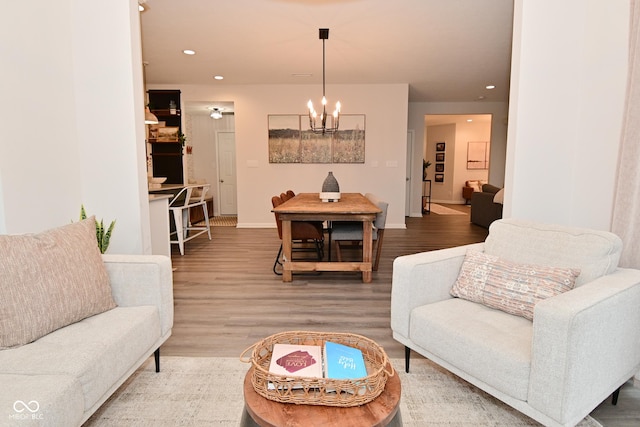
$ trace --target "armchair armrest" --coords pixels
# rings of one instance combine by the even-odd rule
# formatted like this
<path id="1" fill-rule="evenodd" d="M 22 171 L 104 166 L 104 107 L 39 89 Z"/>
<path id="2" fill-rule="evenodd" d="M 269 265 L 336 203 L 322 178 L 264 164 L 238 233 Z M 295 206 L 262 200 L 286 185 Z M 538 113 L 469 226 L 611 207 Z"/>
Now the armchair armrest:
<path id="1" fill-rule="evenodd" d="M 533 407 L 551 416 L 562 423 L 575 421 L 580 415 L 593 409 L 611 393 L 636 373 L 640 366 L 640 270 L 620 269 L 565 293 L 538 303 L 534 309 L 532 361 L 528 401 Z"/>
<path id="2" fill-rule="evenodd" d="M 484 243 L 468 245 L 398 257 L 394 260 L 393 269 L 391 299 L 391 327 L 394 333 L 409 337 L 409 320 L 411 311 L 416 307 L 427 304 L 451 298 L 449 292 L 458 276 L 460 268 L 469 249 L 483 251 Z"/>
<path id="3" fill-rule="evenodd" d="M 118 306 L 125 307 L 149 305 L 154 305 L 158 308 L 161 324 L 161 332 L 164 337 L 172 329 L 174 315 L 173 292 L 172 270 L 170 257 L 158 255 L 116 255 L 106 254 L 102 256 L 110 279 L 113 298 Z"/>

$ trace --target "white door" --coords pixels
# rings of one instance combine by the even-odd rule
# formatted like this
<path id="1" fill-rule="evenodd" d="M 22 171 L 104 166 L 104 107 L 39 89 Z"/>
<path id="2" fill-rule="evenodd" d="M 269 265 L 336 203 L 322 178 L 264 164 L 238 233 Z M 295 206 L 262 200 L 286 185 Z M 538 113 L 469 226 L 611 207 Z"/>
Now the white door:
<path id="1" fill-rule="evenodd" d="M 411 200 L 412 167 L 413 151 L 413 146 L 415 131 L 413 130 L 408 130 L 407 139 L 406 162 L 406 178 L 405 201 L 405 216 L 410 216 Z"/>
<path id="2" fill-rule="evenodd" d="M 216 133 L 218 145 L 218 192 L 219 196 L 218 199 L 220 215 L 237 215 L 237 201 L 236 178 L 235 132 L 221 132 Z"/>

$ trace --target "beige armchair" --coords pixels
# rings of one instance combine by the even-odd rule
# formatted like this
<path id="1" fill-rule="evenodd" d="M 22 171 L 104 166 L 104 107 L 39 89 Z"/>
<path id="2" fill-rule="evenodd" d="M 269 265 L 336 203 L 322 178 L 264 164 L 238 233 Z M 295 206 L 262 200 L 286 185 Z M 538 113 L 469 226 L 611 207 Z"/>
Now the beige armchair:
<path id="1" fill-rule="evenodd" d="M 413 350 L 546 426 L 574 426 L 637 372 L 640 366 L 640 270 L 617 268 L 621 247 L 620 238 L 608 232 L 562 227 L 508 219 L 495 221 L 484 243 L 399 257 L 394 261 L 391 304 L 391 324 L 394 338 L 406 346 L 406 368 L 409 373 L 409 353 Z M 479 303 L 451 295 L 451 289 L 458 280 L 461 269 L 470 251 L 477 251 L 515 265 L 524 263 L 579 271 L 574 288 L 534 304 L 531 319 L 486 306 L 492 299 L 485 287 Z M 523 289 L 537 297 L 541 297 L 529 281 L 519 282 L 504 274 L 505 287 L 523 285 Z M 469 276 L 481 282 L 491 275 L 494 267 L 489 264 Z M 508 289 L 496 301 L 502 303 L 511 296 Z"/>

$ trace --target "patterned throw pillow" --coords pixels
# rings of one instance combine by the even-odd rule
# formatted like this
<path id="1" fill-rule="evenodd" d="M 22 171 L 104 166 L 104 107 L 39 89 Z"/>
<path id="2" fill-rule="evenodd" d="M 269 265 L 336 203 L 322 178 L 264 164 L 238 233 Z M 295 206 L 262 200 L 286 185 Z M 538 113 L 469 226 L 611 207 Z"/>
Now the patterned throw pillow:
<path id="1" fill-rule="evenodd" d="M 570 290 L 574 287 L 576 279 L 580 273 L 580 269 L 552 267 L 514 263 L 498 257 L 475 251 L 470 251 L 466 255 L 458 277 L 450 292 L 452 296 L 458 297 L 483 304 L 490 307 L 532 320 L 535 305 L 540 301 Z"/>
<path id="2" fill-rule="evenodd" d="M 29 343 L 57 329 L 115 307 L 108 275 L 96 241 L 95 218 L 91 217 L 85 220 L 37 234 L 23 235 L 0 235 L 0 349 L 15 347 Z"/>

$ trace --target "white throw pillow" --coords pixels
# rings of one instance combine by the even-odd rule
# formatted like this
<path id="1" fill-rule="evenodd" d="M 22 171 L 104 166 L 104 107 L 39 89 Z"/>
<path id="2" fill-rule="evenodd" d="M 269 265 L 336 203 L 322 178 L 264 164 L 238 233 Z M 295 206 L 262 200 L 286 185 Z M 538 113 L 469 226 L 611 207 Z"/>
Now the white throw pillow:
<path id="1" fill-rule="evenodd" d="M 504 200 L 504 189 L 500 189 L 495 195 L 493 201 L 495 203 L 503 204 Z"/>

